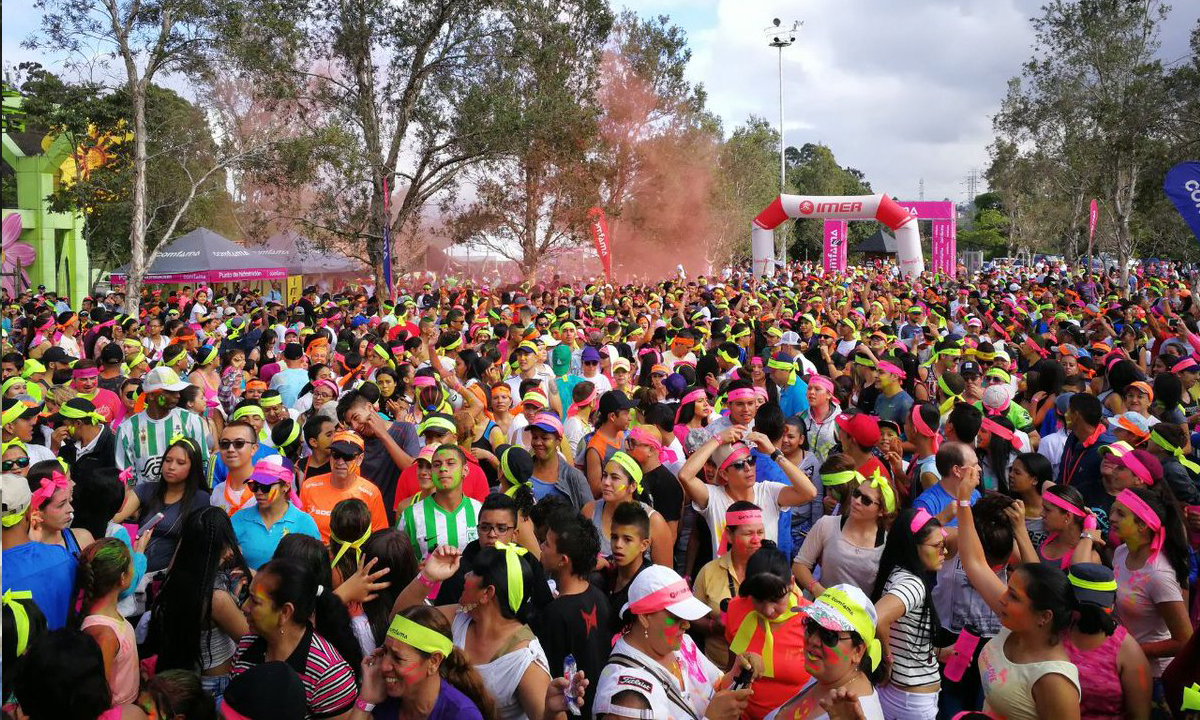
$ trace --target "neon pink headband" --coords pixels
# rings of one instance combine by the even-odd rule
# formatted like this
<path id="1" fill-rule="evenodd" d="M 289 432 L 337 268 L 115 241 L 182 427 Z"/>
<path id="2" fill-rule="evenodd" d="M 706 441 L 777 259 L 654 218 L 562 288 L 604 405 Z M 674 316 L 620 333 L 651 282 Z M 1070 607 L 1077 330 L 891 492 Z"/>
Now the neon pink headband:
<path id="1" fill-rule="evenodd" d="M 935 454 L 940 446 L 941 438 L 940 433 L 931 429 L 923 419 L 920 412 L 920 405 L 914 405 L 911 414 L 911 420 L 915 430 L 924 436 L 931 437 L 933 441 L 932 448 Z"/>
<path id="2" fill-rule="evenodd" d="M 761 398 L 765 400 L 769 399 L 769 395 L 766 389 L 761 387 L 753 387 L 754 394 L 756 398 Z"/>
<path id="3" fill-rule="evenodd" d="M 1172 371 L 1177 373 L 1188 369 L 1195 368 L 1198 364 L 1194 358 L 1189 356 L 1180 360 L 1172 367 Z"/>
<path id="4" fill-rule="evenodd" d="M 335 398 L 339 396 L 339 389 L 336 383 L 328 379 L 321 379 L 313 382 L 313 388 L 320 387 L 327 387 Z"/>
<path id="5" fill-rule="evenodd" d="M 728 392 L 728 399 L 730 402 L 739 400 L 752 399 L 756 399 L 756 394 L 754 390 L 750 388 L 739 388 Z"/>
<path id="6" fill-rule="evenodd" d="M 51 498 L 58 490 L 70 489 L 70 481 L 60 472 L 54 471 L 50 478 L 45 478 L 41 479 L 41 485 L 38 490 L 34 491 L 31 496 L 30 504 L 30 508 L 36 509 Z"/>
<path id="7" fill-rule="evenodd" d="M 436 386 L 436 382 L 434 378 L 429 376 L 414 376 L 412 383 L 414 387 L 432 387 Z"/>
<path id="8" fill-rule="evenodd" d="M 834 393 L 835 387 L 833 381 L 828 377 L 821 375 L 810 375 L 808 382 L 811 385 L 819 386 L 825 388 L 830 394 Z"/>
<path id="9" fill-rule="evenodd" d="M 598 396 L 598 391 L 594 386 L 592 391 L 587 397 L 580 401 L 570 405 L 567 410 L 567 416 L 571 417 L 578 414 L 579 410 L 592 404 Z"/>
<path id="10" fill-rule="evenodd" d="M 990 433 L 998 436 L 1009 441 L 1015 449 L 1020 450 L 1023 445 L 1022 441 L 1015 435 L 1014 431 L 1005 428 L 989 418 L 985 416 L 982 421 L 982 427 Z"/>
<path id="11" fill-rule="evenodd" d="M 906 379 L 906 373 L 898 366 L 890 362 L 881 360 L 876 363 L 877 370 L 894 375 L 901 379 Z"/>
<path id="12" fill-rule="evenodd" d="M 915 535 L 923 527 L 934 518 L 925 508 L 918 508 L 910 523 L 910 532 Z"/>
<path id="13" fill-rule="evenodd" d="M 647 614 L 659 611 L 678 603 L 690 599 L 693 595 L 685 580 L 681 579 L 677 582 L 655 591 L 634 602 L 630 602 L 629 611 L 635 614 Z"/>
<path id="14" fill-rule="evenodd" d="M 1156 533 L 1152 541 L 1148 561 L 1152 562 L 1162 546 L 1165 539 L 1165 532 L 1161 520 L 1151 507 L 1127 487 L 1115 499 L 1124 505 Z"/>
<path id="15" fill-rule="evenodd" d="M 652 433 L 639 426 L 631 429 L 629 435 L 636 443 L 648 445 L 653 448 L 657 452 L 660 463 L 673 462 L 678 459 L 675 452 L 663 446 L 661 440 Z"/>
<path id="16" fill-rule="evenodd" d="M 98 377 L 99 373 L 98 368 L 77 368 L 72 370 L 72 375 L 73 379 L 87 379 L 89 378 Z"/>
<path id="17" fill-rule="evenodd" d="M 1097 523 L 1095 517 L 1091 514 L 1075 506 L 1064 499 L 1051 492 L 1045 492 L 1042 496 L 1043 500 L 1070 514 L 1083 518 L 1083 527 L 1088 530 L 1095 529 Z"/>
<path id="18" fill-rule="evenodd" d="M 1123 455 L 1114 457 L 1117 463 L 1130 470 L 1147 485 L 1153 485 L 1154 483 L 1152 475 L 1149 470 L 1141 461 L 1134 456 L 1133 452 L 1127 452 Z"/>
<path id="19" fill-rule="evenodd" d="M 1036 343 L 1032 338 L 1027 337 L 1024 342 L 1027 347 L 1036 352 L 1043 358 L 1049 357 L 1049 352 Z"/>
<path id="20" fill-rule="evenodd" d="M 719 470 L 724 470 L 731 464 L 742 458 L 750 455 L 750 449 L 742 443 L 738 448 L 734 449 L 724 461 L 719 465 Z"/>
<path id="21" fill-rule="evenodd" d="M 682 410 L 685 406 L 701 399 L 707 399 L 707 392 L 703 389 L 698 389 L 689 393 L 683 397 L 677 410 L 675 421 L 677 425 L 679 423 Z"/>
<path id="22" fill-rule="evenodd" d="M 727 511 L 725 515 L 725 520 L 726 526 L 736 526 L 754 523 L 763 523 L 763 517 L 761 509 L 747 509 L 736 511 Z"/>

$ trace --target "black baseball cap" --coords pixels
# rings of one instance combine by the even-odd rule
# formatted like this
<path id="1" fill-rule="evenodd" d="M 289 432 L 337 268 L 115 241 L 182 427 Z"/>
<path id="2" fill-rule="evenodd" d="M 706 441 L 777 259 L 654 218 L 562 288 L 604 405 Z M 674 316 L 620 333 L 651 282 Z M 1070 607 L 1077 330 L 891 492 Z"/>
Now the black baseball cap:
<path id="1" fill-rule="evenodd" d="M 616 390 L 612 390 L 602 394 L 599 400 L 598 414 L 605 415 L 623 410 L 632 409 L 638 405 L 626 395 L 623 391 Z"/>

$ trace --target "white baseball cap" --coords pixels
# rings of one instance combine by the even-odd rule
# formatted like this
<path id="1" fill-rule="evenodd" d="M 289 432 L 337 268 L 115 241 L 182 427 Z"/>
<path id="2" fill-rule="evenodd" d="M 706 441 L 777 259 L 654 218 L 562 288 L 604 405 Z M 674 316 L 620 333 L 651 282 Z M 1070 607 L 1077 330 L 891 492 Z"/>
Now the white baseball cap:
<path id="1" fill-rule="evenodd" d="M 621 609 L 622 616 L 627 611 L 637 614 L 649 614 L 664 609 L 677 617 L 691 622 L 707 616 L 711 609 L 704 603 L 695 598 L 685 580 L 671 569 L 660 565 L 651 565 L 638 574 L 628 588 L 628 601 Z"/>
<path id="2" fill-rule="evenodd" d="M 161 366 L 153 369 L 143 377 L 143 390 L 147 393 L 158 391 L 168 391 L 181 392 L 190 385 L 182 381 L 177 373 L 172 368 Z"/>

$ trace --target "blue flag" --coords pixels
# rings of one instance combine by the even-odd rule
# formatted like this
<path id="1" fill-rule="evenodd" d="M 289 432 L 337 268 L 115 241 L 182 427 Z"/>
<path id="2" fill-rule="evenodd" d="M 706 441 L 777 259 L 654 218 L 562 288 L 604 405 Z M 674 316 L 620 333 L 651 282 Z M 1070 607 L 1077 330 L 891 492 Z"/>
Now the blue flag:
<path id="1" fill-rule="evenodd" d="M 1189 226 L 1195 236 L 1200 240 L 1200 162 L 1188 161 L 1177 164 L 1167 173 L 1163 187 L 1168 197 Z"/>

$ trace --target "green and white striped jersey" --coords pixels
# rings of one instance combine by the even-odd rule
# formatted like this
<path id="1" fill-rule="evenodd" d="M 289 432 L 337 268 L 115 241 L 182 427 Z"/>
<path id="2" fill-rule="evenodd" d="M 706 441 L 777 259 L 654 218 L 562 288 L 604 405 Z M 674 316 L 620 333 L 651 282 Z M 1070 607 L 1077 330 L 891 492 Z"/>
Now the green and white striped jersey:
<path id="1" fill-rule="evenodd" d="M 152 420 L 145 411 L 126 418 L 118 427 L 116 461 L 119 469 L 133 468 L 137 484 L 159 481 L 162 457 L 174 437 L 180 435 L 187 436 L 196 441 L 200 448 L 200 454 L 205 466 L 205 478 L 209 477 L 209 441 L 207 424 L 200 415 L 175 407 L 161 420 Z"/>
<path id="2" fill-rule="evenodd" d="M 407 533 L 414 547 L 418 548 L 421 559 L 438 547 L 447 545 L 462 549 L 469 543 L 478 538 L 477 524 L 481 503 L 465 495 L 457 508 L 452 512 L 447 511 L 437 504 L 432 495 L 405 509 L 399 519 L 398 526 Z"/>

